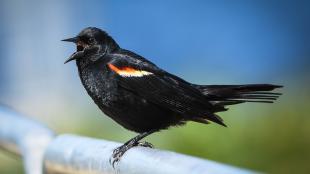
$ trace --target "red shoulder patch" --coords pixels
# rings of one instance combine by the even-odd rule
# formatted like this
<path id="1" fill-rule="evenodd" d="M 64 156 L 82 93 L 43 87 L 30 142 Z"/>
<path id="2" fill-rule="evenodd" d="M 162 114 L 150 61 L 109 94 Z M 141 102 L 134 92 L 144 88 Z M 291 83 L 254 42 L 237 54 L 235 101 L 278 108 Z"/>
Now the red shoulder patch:
<path id="1" fill-rule="evenodd" d="M 110 69 L 121 76 L 126 77 L 140 77 L 150 75 L 154 74 L 153 73 L 146 71 L 140 70 L 130 67 L 123 67 L 119 68 L 110 63 L 109 62 L 108 66 Z"/>

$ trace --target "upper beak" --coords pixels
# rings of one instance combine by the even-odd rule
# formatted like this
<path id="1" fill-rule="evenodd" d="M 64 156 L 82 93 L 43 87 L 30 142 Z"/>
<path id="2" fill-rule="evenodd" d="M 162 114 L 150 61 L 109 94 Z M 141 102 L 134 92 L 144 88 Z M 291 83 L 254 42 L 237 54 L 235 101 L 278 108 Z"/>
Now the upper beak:
<path id="1" fill-rule="evenodd" d="M 77 43 L 78 38 L 76 37 L 72 37 L 74 38 L 70 38 L 61 40 L 61 41 L 70 42 Z"/>

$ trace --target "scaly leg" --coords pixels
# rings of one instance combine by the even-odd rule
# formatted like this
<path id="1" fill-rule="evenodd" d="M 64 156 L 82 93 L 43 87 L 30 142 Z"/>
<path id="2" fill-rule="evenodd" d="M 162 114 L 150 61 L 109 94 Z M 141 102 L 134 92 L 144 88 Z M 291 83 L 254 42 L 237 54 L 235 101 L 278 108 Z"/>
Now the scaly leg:
<path id="1" fill-rule="evenodd" d="M 141 146 L 146 147 L 153 148 L 153 145 L 151 143 L 145 142 L 139 142 L 140 140 L 149 135 L 155 132 L 156 131 L 148 131 L 150 132 L 145 132 L 140 134 L 133 138 L 128 141 L 121 146 L 117 148 L 113 151 L 112 157 L 110 158 L 110 162 L 114 168 L 115 163 L 117 163 L 119 161 L 126 151 L 133 147 L 137 146 Z"/>

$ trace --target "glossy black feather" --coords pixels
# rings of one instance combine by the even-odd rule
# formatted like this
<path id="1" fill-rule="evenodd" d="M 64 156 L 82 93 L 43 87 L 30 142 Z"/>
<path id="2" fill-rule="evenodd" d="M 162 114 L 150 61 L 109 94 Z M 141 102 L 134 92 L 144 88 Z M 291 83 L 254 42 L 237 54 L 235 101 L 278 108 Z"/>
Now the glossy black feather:
<path id="1" fill-rule="evenodd" d="M 244 102 L 252 102 L 271 103 L 278 98 L 281 94 L 281 93 L 268 92 L 277 88 L 281 88 L 282 86 L 277 85 L 265 84 L 249 84 L 245 85 L 192 85 L 201 91 L 210 101 L 217 101 L 217 104 L 225 105 L 238 104 Z"/>
<path id="2" fill-rule="evenodd" d="M 120 86 L 153 103 L 160 106 L 172 111 L 179 115 L 181 119 L 187 120 L 191 120 L 196 117 L 203 118 L 213 121 L 222 125 L 224 125 L 222 121 L 219 117 L 214 114 L 216 107 L 211 103 L 207 99 L 200 91 L 190 85 L 190 83 L 181 80 L 150 63 L 141 59 L 129 56 L 130 55 L 134 55 L 133 53 L 127 54 L 130 51 L 122 50 L 121 49 L 122 54 L 121 55 L 117 53 L 110 56 L 114 57 L 110 63 L 119 67 L 126 66 L 132 67 L 141 70 L 145 70 L 154 74 L 150 75 L 141 77 L 122 77 L 116 74 L 116 78 Z"/>

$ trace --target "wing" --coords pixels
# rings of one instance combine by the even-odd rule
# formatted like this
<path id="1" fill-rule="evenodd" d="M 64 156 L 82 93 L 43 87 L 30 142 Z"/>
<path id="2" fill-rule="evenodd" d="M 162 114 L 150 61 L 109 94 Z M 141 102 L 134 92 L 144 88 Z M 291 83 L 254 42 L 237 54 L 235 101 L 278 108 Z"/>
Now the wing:
<path id="1" fill-rule="evenodd" d="M 202 118 L 224 125 L 221 118 L 214 114 L 216 107 L 205 98 L 200 91 L 193 87 L 187 82 L 175 76 L 170 74 L 159 68 L 157 66 L 141 57 L 133 55 L 117 54 L 113 54 L 113 60 L 107 63 L 108 69 L 113 73 L 115 73 L 119 86 L 126 89 L 147 100 L 155 104 L 178 113 L 186 119 L 191 120 L 198 118 Z"/>

